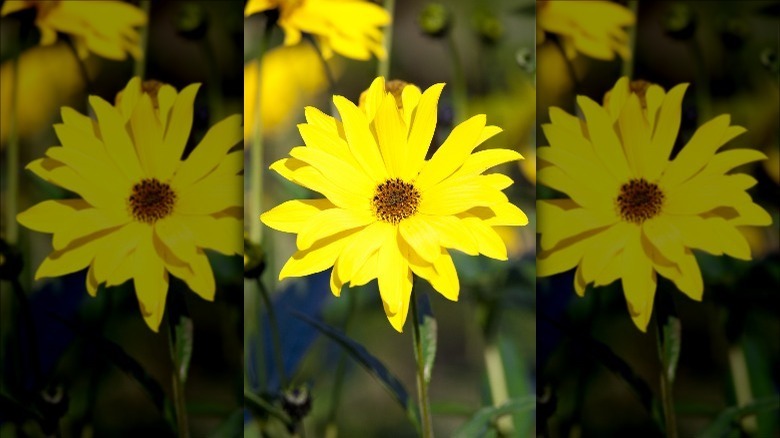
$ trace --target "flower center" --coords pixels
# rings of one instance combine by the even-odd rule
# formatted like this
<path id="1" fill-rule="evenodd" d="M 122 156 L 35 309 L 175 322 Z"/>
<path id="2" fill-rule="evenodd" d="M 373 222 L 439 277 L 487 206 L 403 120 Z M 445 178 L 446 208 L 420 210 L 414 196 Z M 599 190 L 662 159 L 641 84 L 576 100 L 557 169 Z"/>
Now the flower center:
<path id="1" fill-rule="evenodd" d="M 133 186 L 132 193 L 128 201 L 133 217 L 138 221 L 152 224 L 172 213 L 176 199 L 176 195 L 169 185 L 161 182 L 156 179 L 153 178 L 149 179 L 144 179 Z"/>
<path id="2" fill-rule="evenodd" d="M 375 194 L 372 200 L 372 205 L 378 219 L 394 224 L 398 224 L 402 220 L 416 213 L 420 198 L 418 190 L 411 184 L 405 182 L 398 178 L 388 180 L 377 186 Z"/>
<path id="3" fill-rule="evenodd" d="M 663 203 L 664 197 L 663 193 L 656 184 L 647 182 L 644 178 L 639 179 L 633 179 L 621 186 L 616 202 L 623 220 L 634 223 L 639 224 L 659 214 Z"/>

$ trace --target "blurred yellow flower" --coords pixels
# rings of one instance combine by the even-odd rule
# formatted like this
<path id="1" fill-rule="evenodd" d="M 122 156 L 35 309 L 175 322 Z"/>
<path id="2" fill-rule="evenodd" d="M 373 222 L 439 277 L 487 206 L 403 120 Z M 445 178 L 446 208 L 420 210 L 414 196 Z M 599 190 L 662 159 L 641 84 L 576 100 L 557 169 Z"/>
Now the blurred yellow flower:
<path id="1" fill-rule="evenodd" d="M 274 48 L 263 56 L 260 83 L 261 113 L 263 134 L 272 135 L 288 126 L 298 107 L 309 101 L 327 88 L 328 82 L 322 62 L 313 47 L 308 44 L 299 44 L 295 46 Z M 255 120 L 255 109 L 257 101 L 258 85 L 257 61 L 252 61 L 244 66 L 244 114 L 247 121 Z M 252 133 L 253 127 L 251 122 L 244 125 L 244 138 L 247 142 Z M 337 62 L 328 62 L 335 77 L 339 75 L 341 69 Z"/>
<path id="2" fill-rule="evenodd" d="M 585 96 L 578 96 L 577 101 L 585 117 L 585 122 L 553 106 L 550 110 L 551 123 L 542 126 L 551 146 L 540 147 L 537 152 L 539 161 L 538 181 L 571 197 L 538 201 L 539 231 L 541 235 L 541 251 L 538 258 L 538 276 L 548 276 L 577 267 L 574 283 L 577 294 L 581 296 L 590 282 L 599 287 L 621 279 L 630 314 L 636 326 L 644 332 L 651 316 L 658 274 L 670 279 L 681 291 L 698 302 L 703 297 L 703 279 L 692 249 L 743 259 L 751 259 L 750 247 L 738 227 L 768 225 L 772 220 L 765 210 L 753 202 L 746 190 L 756 184 L 756 179 L 746 174 L 728 174 L 738 165 L 767 158 L 759 150 L 733 149 L 717 153 L 720 147 L 746 130 L 730 124 L 730 115 L 721 115 L 702 125 L 672 161 L 670 156 L 679 131 L 682 101 L 687 84 L 678 85 L 667 93 L 657 85 L 630 87 L 625 76 L 616 83 L 603 107 Z"/>
<path id="3" fill-rule="evenodd" d="M 631 11 L 622 5 L 608 1 L 584 1 L 546 0 L 537 2 L 537 45 L 541 45 L 545 40 L 545 32 L 553 33 L 559 36 L 563 48 L 568 58 L 573 59 L 578 52 L 596 59 L 607 60 L 613 60 L 616 53 L 626 60 L 631 57 L 627 33 L 623 28 L 635 24 L 635 16 Z"/>
<path id="4" fill-rule="evenodd" d="M 38 134 L 40 130 L 50 127 L 60 107 L 64 105 L 74 104 L 83 98 L 86 85 L 79 69 L 78 61 L 64 42 L 50 46 L 38 46 L 22 52 L 19 57 L 19 83 L 15 82 L 13 61 L 4 61 L 0 67 L 0 146 L 5 143 L 9 134 L 11 116 L 12 112 L 11 101 L 13 87 L 17 87 L 18 96 L 16 106 L 17 132 L 22 139 Z M 96 75 L 98 64 L 87 59 L 84 66 L 90 75 Z"/>
<path id="5" fill-rule="evenodd" d="M 193 291 L 206 300 L 213 301 L 215 290 L 214 277 L 204 249 L 211 249 L 228 255 L 242 253 L 242 219 L 243 151 L 228 152 L 241 138 L 241 116 L 233 115 L 215 124 L 185 160 L 181 160 L 192 126 L 194 100 L 200 84 L 190 85 L 178 93 L 169 85 L 158 87 L 156 96 L 142 90 L 140 80 L 134 77 L 123 91 L 116 108 L 98 96 L 90 96 L 89 101 L 97 116 L 96 121 L 67 107 L 62 108 L 63 123 L 53 126 L 62 145 L 49 148 L 45 157 L 32 162 L 26 167 L 41 178 L 77 194 L 79 198 L 44 201 L 19 214 L 18 221 L 28 228 L 53 235 L 53 251 L 38 268 L 35 278 L 62 276 L 88 267 L 86 288 L 94 296 L 99 285 L 115 286 L 132 278 L 145 322 L 153 331 L 157 331 L 164 312 L 170 274 L 182 279 Z"/>
<path id="6" fill-rule="evenodd" d="M 372 53 L 380 59 L 387 57 L 383 45 L 383 33 L 379 28 L 392 22 L 390 16 L 381 6 L 362 0 L 249 0 L 245 10 L 245 16 L 271 9 L 278 8 L 280 14 L 278 23 L 285 33 L 284 45 L 294 45 L 300 43 L 302 31 L 315 36 L 325 58 L 331 58 L 333 51 L 351 59 L 368 60 Z"/>
<path id="7" fill-rule="evenodd" d="M 35 23 L 41 33 L 41 45 L 52 45 L 57 39 L 57 32 L 68 33 L 73 39 L 74 45 L 80 58 L 86 58 L 91 51 L 102 57 L 115 60 L 125 60 L 128 52 L 135 58 L 140 58 L 139 35 L 135 27 L 146 25 L 147 19 L 146 15 L 142 10 L 131 4 L 118 1 L 67 1 L 51 0 L 47 1 L 29 0 L 5 0 L 0 15 L 5 16 L 30 7 L 36 8 L 36 16 Z"/>
<path id="8" fill-rule="evenodd" d="M 343 96 L 334 96 L 333 101 L 341 117 L 339 121 L 310 106 L 304 109 L 308 123 L 298 125 L 306 146 L 292 148 L 289 157 L 273 163 L 270 167 L 287 179 L 322 194 L 326 198 L 288 201 L 261 215 L 261 220 L 271 228 L 297 234 L 297 250 L 281 270 L 279 279 L 308 275 L 333 267 L 331 274 L 331 290 L 337 297 L 346 282 L 356 287 L 377 278 L 385 312 L 392 326 L 400 333 L 406 320 L 412 288 L 413 273 L 426 280 L 445 297 L 455 301 L 459 293 L 458 276 L 448 249 L 456 249 L 470 255 L 483 254 L 499 260 L 507 260 L 507 248 L 493 227 L 526 225 L 527 216 L 501 192 L 513 182 L 501 173 L 482 175 L 484 171 L 499 164 L 523 158 L 518 152 L 504 149 L 493 149 L 472 153 L 475 147 L 502 131 L 499 127 L 486 125 L 486 115 L 477 115 L 457 126 L 430 160 L 425 160 L 436 125 L 438 100 L 444 84 L 433 85 L 422 94 L 416 86 L 406 86 L 402 92 L 402 111 L 393 95 L 385 91 L 384 78 L 373 81 L 365 100 L 365 113 Z"/>

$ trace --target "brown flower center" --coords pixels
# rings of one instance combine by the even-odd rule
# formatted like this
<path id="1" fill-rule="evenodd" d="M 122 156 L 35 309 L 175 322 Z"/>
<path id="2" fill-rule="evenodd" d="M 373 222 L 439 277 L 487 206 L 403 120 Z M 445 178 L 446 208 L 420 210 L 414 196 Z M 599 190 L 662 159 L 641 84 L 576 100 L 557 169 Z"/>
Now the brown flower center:
<path id="1" fill-rule="evenodd" d="M 372 205 L 376 216 L 380 220 L 394 224 L 398 224 L 402 220 L 416 213 L 420 198 L 419 192 L 412 184 L 405 182 L 398 178 L 388 180 L 377 186 L 375 194 L 372 200 Z"/>
<path id="2" fill-rule="evenodd" d="M 622 185 L 616 203 L 623 220 L 634 223 L 639 224 L 659 214 L 663 203 L 664 197 L 663 193 L 656 184 L 647 182 L 644 178 L 639 179 L 633 179 L 627 183 Z"/>
<path id="3" fill-rule="evenodd" d="M 138 221 L 152 224 L 172 213 L 176 199 L 176 195 L 169 185 L 161 182 L 156 179 L 144 179 L 133 186 L 132 193 L 128 200 L 130 209 L 134 218 Z"/>

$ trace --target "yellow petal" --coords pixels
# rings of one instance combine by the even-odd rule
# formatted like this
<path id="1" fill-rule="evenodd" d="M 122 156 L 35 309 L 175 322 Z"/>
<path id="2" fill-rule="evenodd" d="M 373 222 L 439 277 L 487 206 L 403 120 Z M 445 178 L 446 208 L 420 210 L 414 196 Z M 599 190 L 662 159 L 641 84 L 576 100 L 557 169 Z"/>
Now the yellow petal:
<path id="1" fill-rule="evenodd" d="M 243 242 L 241 230 L 243 229 L 243 220 L 232 217 L 223 217 L 215 218 L 211 216 L 180 216 L 179 220 L 183 226 L 189 229 L 194 239 L 195 245 L 200 248 L 211 249 L 226 255 L 242 254 L 243 250 Z"/>
<path id="2" fill-rule="evenodd" d="M 188 157 L 181 165 L 172 180 L 172 185 L 179 188 L 189 186 L 198 181 L 219 165 L 229 150 L 242 139 L 241 115 L 232 115 L 219 122 L 210 128 L 204 137 Z"/>
<path id="3" fill-rule="evenodd" d="M 538 217 L 537 232 L 541 234 L 540 242 L 542 250 L 549 250 L 565 239 L 586 232 L 609 226 L 620 220 L 614 213 L 606 214 L 588 209 L 581 208 L 570 200 L 539 200 L 537 204 L 537 213 Z"/>
<path id="4" fill-rule="evenodd" d="M 311 199 L 307 200 L 295 200 L 287 201 L 262 214 L 259 219 L 268 226 L 277 230 L 290 233 L 299 233 L 302 228 L 307 224 L 312 216 L 327 209 L 335 208 L 332 202 L 326 199 Z"/>
<path id="5" fill-rule="evenodd" d="M 295 252 L 282 268 L 279 276 L 279 280 L 289 277 L 301 277 L 323 271 L 332 266 L 348 241 L 348 237 L 354 234 L 358 230 L 352 229 L 318 241 L 311 247 L 306 250 L 300 250 Z"/>
<path id="6" fill-rule="evenodd" d="M 79 271 L 87 267 L 92 261 L 96 253 L 102 244 L 102 239 L 109 235 L 111 231 L 105 231 L 96 234 L 86 239 L 82 239 L 73 243 L 61 251 L 55 251 L 48 255 L 40 265 L 35 274 L 35 280 L 47 277 L 58 277 L 67 274 Z"/>
<path id="7" fill-rule="evenodd" d="M 636 94 L 631 93 L 627 100 L 626 104 L 622 111 L 618 120 L 618 125 L 620 129 L 624 149 L 633 177 L 644 175 L 644 163 L 648 161 L 653 152 L 650 148 L 650 131 L 642 111 L 639 100 Z"/>
<path id="8" fill-rule="evenodd" d="M 165 267 L 173 275 L 184 281 L 190 289 L 206 301 L 213 301 L 215 296 L 216 286 L 213 272 L 207 257 L 203 251 L 198 249 L 192 259 L 190 264 L 183 263 L 179 260 L 173 257 L 164 256 Z"/>
<path id="9" fill-rule="evenodd" d="M 369 129 L 369 125 L 364 113 L 357 108 L 352 102 L 341 96 L 334 96 L 333 101 L 341 116 L 348 144 L 353 155 L 361 166 L 365 173 L 377 183 L 384 182 L 388 177 L 388 173 L 375 140 Z"/>
<path id="10" fill-rule="evenodd" d="M 634 226 L 622 221 L 613 225 L 591 238 L 588 246 L 583 253 L 582 261 L 579 265 L 581 275 L 586 282 L 593 282 L 608 265 L 617 254 L 623 250 Z"/>
<path id="11" fill-rule="evenodd" d="M 715 118 L 698 128 L 692 137 L 670 164 L 661 177 L 660 184 L 668 188 L 676 187 L 698 173 L 709 161 L 722 144 L 721 140 L 725 134 L 730 122 L 730 116 L 726 114 Z"/>
<path id="12" fill-rule="evenodd" d="M 658 216 L 645 221 L 642 225 L 642 232 L 649 242 L 668 260 L 676 264 L 680 262 L 685 252 L 683 245 L 682 236 L 677 228 L 673 225 L 673 221 L 669 218 L 665 216 Z"/>
<path id="13" fill-rule="evenodd" d="M 409 152 L 403 122 L 397 108 L 395 98 L 391 93 L 386 93 L 380 105 L 376 111 L 376 115 L 374 121 L 375 130 L 380 150 L 390 178 L 396 178 L 402 176 Z"/>
<path id="14" fill-rule="evenodd" d="M 61 229 L 63 225 L 70 222 L 70 218 L 78 211 L 86 209 L 90 207 L 83 199 L 66 199 L 64 200 L 48 200 L 37 204 L 22 212 L 17 215 L 17 221 L 24 226 L 33 230 L 45 233 L 53 233 Z"/>
<path id="15" fill-rule="evenodd" d="M 367 260 L 373 260 L 376 268 L 376 258 L 371 255 L 375 255 L 380 246 L 389 240 L 391 236 L 395 235 L 396 227 L 386 222 L 381 221 L 377 221 L 365 227 L 356 233 L 354 235 L 344 247 L 337 264 L 339 278 L 345 281 L 352 281 L 354 286 L 356 282 L 361 280 L 359 272 L 365 265 Z M 376 276 L 376 270 L 374 269 L 372 278 Z"/>
<path id="16" fill-rule="evenodd" d="M 135 259 L 133 277 L 135 290 L 139 301 L 141 312 L 145 321 L 151 330 L 157 332 L 164 313 L 169 280 L 163 262 L 155 249 L 151 238 L 141 240 L 135 252 Z"/>
<path id="17" fill-rule="evenodd" d="M 76 211 L 65 218 L 61 218 L 62 222 L 61 226 L 54 234 L 52 243 L 55 250 L 62 250 L 72 242 L 90 235 L 106 230 L 118 227 L 128 223 L 132 220 L 125 210 L 106 210 L 100 209 L 89 208 Z"/>
<path id="18" fill-rule="evenodd" d="M 100 131 L 104 142 L 109 147 L 106 147 L 107 152 L 129 181 L 138 181 L 142 179 L 145 174 L 142 170 L 134 147 L 125 129 L 124 122 L 117 110 L 100 97 L 91 95 L 89 101 L 97 116 L 100 127 Z"/>
<path id="19" fill-rule="evenodd" d="M 642 246 L 639 227 L 635 227 L 632 235 L 628 237 L 623 257 L 622 276 L 622 285 L 632 319 L 637 327 L 645 333 L 652 312 L 654 296 L 657 282 L 655 271 Z"/>
<path id="20" fill-rule="evenodd" d="M 163 146 L 163 129 L 154 113 L 151 99 L 146 92 L 140 96 L 130 119 L 130 123 L 132 130 L 136 151 L 138 155 L 139 161 L 146 175 L 162 181 L 168 180 L 172 172 L 167 172 L 164 176 L 162 171 L 163 165 L 169 165 L 169 163 L 164 163 L 158 158 L 161 150 L 167 148 Z"/>
<path id="21" fill-rule="evenodd" d="M 363 227 L 371 223 L 376 221 L 376 217 L 370 212 L 366 211 L 357 211 L 336 208 L 325 210 L 314 215 L 310 219 L 301 229 L 296 239 L 296 243 L 299 250 L 306 250 L 319 240 L 324 239 L 347 230 Z"/>
<path id="22" fill-rule="evenodd" d="M 438 101 L 444 85 L 443 83 L 433 85 L 426 90 L 419 99 L 412 123 L 406 122 L 409 129 L 408 141 L 407 164 L 402 171 L 401 178 L 407 181 L 414 179 L 416 177 L 422 166 L 432 140 L 437 121 L 437 117 Z M 411 111 L 411 109 L 404 104 L 404 111 Z M 404 94 L 410 87 L 406 87 L 402 93 L 402 98 Z"/>
<path id="23" fill-rule="evenodd" d="M 372 179 L 359 169 L 340 159 L 335 156 L 321 150 L 309 147 L 295 147 L 290 152 L 291 156 L 313 166 L 316 169 L 326 178 L 343 189 L 352 193 L 357 196 L 369 198 L 373 195 L 374 190 L 376 186 Z"/>
<path id="24" fill-rule="evenodd" d="M 508 162 L 523 159 L 522 155 L 515 151 L 507 149 L 488 149 L 473 153 L 468 157 L 460 168 L 454 173 L 453 178 L 457 177 L 472 176 L 478 175 L 490 168 Z"/>
<path id="25" fill-rule="evenodd" d="M 131 252 L 134 251 L 141 239 L 151 239 L 150 226 L 134 221 L 113 232 L 105 238 L 103 244 L 96 253 L 92 268 L 94 268 L 94 274 L 98 281 L 103 282 L 108 280 L 126 259 L 131 258 Z"/>
<path id="26" fill-rule="evenodd" d="M 385 309 L 389 316 L 402 312 L 402 308 L 407 301 L 412 288 L 412 274 L 408 262 L 409 257 L 408 252 L 402 253 L 400 240 L 400 236 L 395 233 L 379 248 L 378 257 L 378 263 L 381 268 L 378 273 L 378 282 L 380 294 L 383 302 L 386 306 Z M 401 330 L 396 326 L 396 330 Z"/>
<path id="27" fill-rule="evenodd" d="M 435 232 L 438 236 L 440 246 L 455 249 L 470 255 L 477 255 L 479 252 L 479 246 L 474 236 L 460 218 L 452 216 L 421 216 L 421 219 L 425 221 Z"/>
<path id="28" fill-rule="evenodd" d="M 434 263 L 440 254 L 439 236 L 436 229 L 430 225 L 428 221 L 421 216 L 411 216 L 401 221 L 398 225 L 398 229 L 400 234 L 411 249 L 427 262 Z"/>
<path id="29" fill-rule="evenodd" d="M 477 177 L 473 177 L 465 180 L 445 181 L 435 186 L 422 193 L 418 210 L 421 214 L 434 215 L 449 215 L 456 214 L 477 206 L 487 206 L 500 203 L 507 202 L 506 196 L 500 191 L 488 185 Z"/>
<path id="30" fill-rule="evenodd" d="M 629 179 L 631 175 L 627 161 L 624 152 L 613 128 L 609 116 L 604 109 L 589 98 L 585 96 L 578 96 L 577 99 L 578 104 L 583 111 L 586 119 L 591 142 L 594 146 L 594 152 L 601 162 L 608 170 L 612 177 L 619 181 L 624 181 Z"/>
<path id="31" fill-rule="evenodd" d="M 507 260 L 507 250 L 504 242 L 494 229 L 477 217 L 471 216 L 467 216 L 462 219 L 464 224 L 473 235 L 478 245 L 478 249 L 479 253 L 491 258 L 499 260 Z"/>
<path id="32" fill-rule="evenodd" d="M 473 150 L 486 122 L 486 116 L 481 114 L 473 117 L 455 127 L 442 145 L 429 161 L 425 163 L 418 177 L 415 181 L 415 186 L 424 191 L 445 179 L 464 163 Z"/>
<path id="33" fill-rule="evenodd" d="M 654 153 L 647 156 L 647 160 L 645 164 L 645 178 L 651 181 L 656 180 L 661 174 L 666 166 L 676 140 L 679 131 L 681 115 L 682 98 L 689 84 L 681 84 L 676 86 L 665 95 L 662 105 L 659 111 L 651 142 L 651 149 Z"/>
<path id="34" fill-rule="evenodd" d="M 172 107 L 163 142 L 166 147 L 158 149 L 155 155 L 155 161 L 159 167 L 159 174 L 161 179 L 166 180 L 172 175 L 178 166 L 191 132 L 195 98 L 200 86 L 199 82 L 186 87 L 177 95 Z M 236 123 L 240 124 L 240 120 L 233 122 L 232 128 Z M 237 140 L 229 146 L 232 146 L 239 141 Z M 227 135 L 236 133 L 228 132 Z"/>
<path id="35" fill-rule="evenodd" d="M 213 175 L 205 178 L 194 184 L 179 191 L 175 206 L 174 211 L 180 214 L 191 215 L 200 215 L 217 213 L 230 207 L 241 207 L 243 203 L 243 175 Z"/>

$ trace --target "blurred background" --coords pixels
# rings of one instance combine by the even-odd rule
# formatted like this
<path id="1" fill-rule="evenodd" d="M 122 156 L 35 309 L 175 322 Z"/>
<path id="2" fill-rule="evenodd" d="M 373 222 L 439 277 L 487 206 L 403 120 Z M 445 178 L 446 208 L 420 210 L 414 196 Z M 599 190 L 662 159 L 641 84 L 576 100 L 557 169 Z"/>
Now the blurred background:
<path id="1" fill-rule="evenodd" d="M 636 37 L 632 59 L 633 78 L 656 83 L 667 89 L 683 82 L 690 83 L 683 105 L 681 130 L 676 149 L 685 144 L 697 127 L 719 114 L 729 113 L 733 124 L 747 128 L 747 132 L 729 143 L 725 148 L 752 148 L 762 151 L 770 158 L 742 168 L 759 181 L 748 193 L 773 216 L 772 226 L 741 229 L 751 244 L 753 260 L 743 261 L 696 252 L 706 286 L 702 303 L 694 302 L 676 290 L 671 282 L 659 280 L 659 290 L 670 291 L 682 325 L 682 346 L 674 389 L 679 436 L 780 436 L 780 421 L 777 415 L 777 396 L 780 385 L 780 301 L 776 292 L 780 289 L 778 191 L 780 168 L 778 125 L 780 118 L 778 51 L 780 47 L 780 4 L 776 1 L 752 1 L 730 2 L 687 1 L 623 2 L 615 2 L 636 8 Z M 661 436 L 659 405 L 645 405 L 650 396 L 659 399 L 659 367 L 653 321 L 645 335 L 631 324 L 620 284 L 588 290 L 582 299 L 571 290 L 573 271 L 538 281 L 538 427 L 543 436 L 565 437 L 588 436 Z M 622 60 L 602 61 L 580 55 L 568 61 L 554 35 L 538 47 L 538 87 L 537 126 L 549 122 L 548 108 L 554 105 L 574 114 L 575 95 L 584 94 L 599 102 L 626 69 Z M 769 402 L 755 409 L 761 413 L 747 417 L 725 409 L 762 400 Z M 539 199 L 552 197 L 550 190 L 539 186 Z M 542 134 L 537 144 L 548 145 Z"/>
<path id="2" fill-rule="evenodd" d="M 58 425 L 61 436 L 173 436 L 175 421 L 171 404 L 171 363 L 166 322 L 156 334 L 144 324 L 131 283 L 98 291 L 96 299 L 86 295 L 84 271 L 53 279 L 33 280 L 34 272 L 51 249 L 51 236 L 20 228 L 18 244 L 9 247 L 3 240 L 0 325 L 2 381 L 0 412 L 0 436 L 44 436 L 40 425 L 30 419 L 30 410 L 36 410 Z M 60 33 L 56 44 L 42 47 L 32 8 L 0 18 L 0 144 L 2 148 L 3 238 L 7 237 L 8 179 L 7 164 L 11 125 L 11 93 L 15 86 L 18 94 L 19 186 L 17 193 L 20 212 L 41 200 L 73 197 L 69 193 L 43 181 L 23 169 L 27 163 L 44 155 L 46 148 L 59 143 L 51 124 L 60 123 L 60 107 L 67 105 L 88 116 L 87 95 L 99 95 L 111 103 L 131 78 L 139 60 L 112 61 L 92 54 L 82 61 L 77 57 L 68 35 Z M 203 83 L 195 103 L 194 123 L 186 153 L 197 144 L 210 126 L 229 115 L 242 112 L 242 63 L 243 1 L 130 1 L 134 5 L 148 9 L 148 37 L 144 77 L 170 84 L 180 90 L 193 82 Z M 182 295 L 194 324 L 194 344 L 186 391 L 191 435 L 236 436 L 242 427 L 242 361 L 241 264 L 238 258 L 208 253 L 218 283 L 215 303 L 206 302 L 187 290 L 185 283 L 172 279 L 168 297 Z M 12 289 L 16 263 L 23 264 L 18 286 L 24 291 L 32 320 Z M 13 61 L 19 55 L 19 82 L 15 80 Z"/>
<path id="3" fill-rule="evenodd" d="M 535 389 L 535 165 L 534 12 L 533 2 L 512 0 L 426 2 L 398 0 L 394 4 L 389 79 L 400 79 L 424 89 L 437 82 L 447 82 L 439 106 L 437 129 L 429 157 L 443 141 L 458 121 L 483 112 L 489 123 L 505 129 L 481 148 L 507 148 L 519 151 L 527 160 L 495 168 L 516 182 L 505 192 L 532 220 L 527 227 L 509 227 L 500 231 L 510 251 L 507 263 L 452 252 L 461 283 L 460 302 L 448 302 L 423 281 L 415 281 L 415 293 L 425 296 L 438 323 L 438 347 L 430 387 L 434 428 L 437 436 L 450 436 L 484 407 L 493 405 L 490 382 L 500 377 L 505 399 L 533 396 Z M 277 280 L 280 269 L 295 250 L 295 236 L 262 227 L 262 251 L 266 267 L 260 280 L 269 293 L 278 322 L 286 379 L 281 379 L 275 367 L 267 308 L 258 292 L 258 281 L 248 279 L 245 294 L 246 383 L 250 396 L 244 433 L 254 436 L 261 430 L 270 436 L 286 436 L 284 426 L 260 404 L 265 403 L 288 409 L 293 405 L 311 403 L 302 420 L 307 436 L 418 436 L 404 409 L 394 398 L 399 392 L 389 391 L 338 344 L 292 314 L 297 312 L 340 330 L 375 357 L 398 380 L 409 399 L 416 402 L 415 361 L 412 350 L 411 315 L 401 335 L 390 326 L 383 311 L 375 280 L 362 288 L 344 288 L 338 299 L 328 289 L 330 271 L 300 279 Z M 247 181 L 245 205 L 255 196 L 260 196 L 260 211 L 246 211 L 245 225 L 248 229 L 261 213 L 289 199 L 321 197 L 289 182 L 266 168 L 273 162 L 288 155 L 290 149 L 303 143 L 295 124 L 304 122 L 304 106 L 313 106 L 332 114 L 331 95 L 340 94 L 355 102 L 377 75 L 377 60 L 357 61 L 336 55 L 326 63 L 334 82 L 330 84 L 322 61 L 307 39 L 295 47 L 282 47 L 283 31 L 273 26 L 262 62 L 260 91 L 264 154 L 262 170 L 247 166 L 246 174 L 263 171 L 263 193 L 253 193 Z M 268 14 L 255 14 L 245 20 L 245 141 L 249 150 L 257 87 L 257 60 Z M 534 432 L 534 410 L 511 416 L 516 436 L 531 436 Z M 497 433 L 481 427 L 480 433 Z M 493 367 L 492 380 L 485 370 Z"/>

